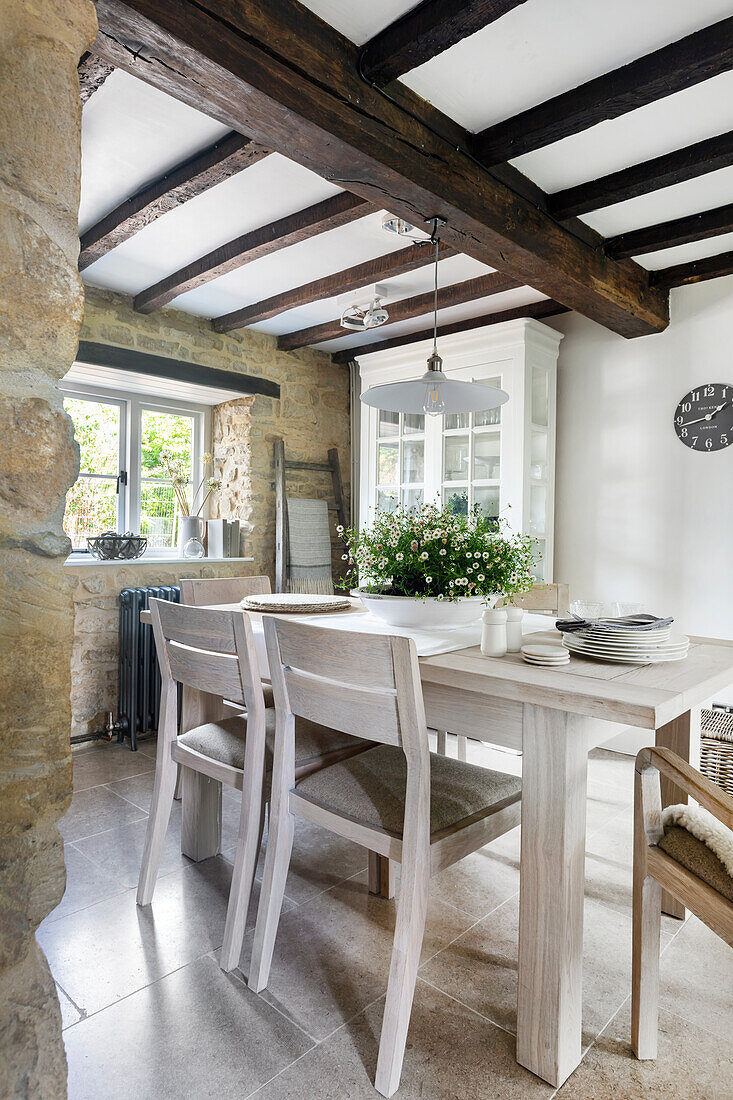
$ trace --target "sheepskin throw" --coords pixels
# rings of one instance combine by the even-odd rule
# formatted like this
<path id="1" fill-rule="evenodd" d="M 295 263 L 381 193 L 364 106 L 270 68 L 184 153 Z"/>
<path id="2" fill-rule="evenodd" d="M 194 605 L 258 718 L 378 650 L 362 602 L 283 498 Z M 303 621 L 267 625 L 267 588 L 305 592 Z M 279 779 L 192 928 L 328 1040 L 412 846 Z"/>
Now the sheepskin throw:
<path id="1" fill-rule="evenodd" d="M 665 834 L 658 844 L 667 854 L 703 880 L 729 900 L 733 901 L 733 833 L 701 806 L 676 805 L 665 808 L 662 817 Z"/>

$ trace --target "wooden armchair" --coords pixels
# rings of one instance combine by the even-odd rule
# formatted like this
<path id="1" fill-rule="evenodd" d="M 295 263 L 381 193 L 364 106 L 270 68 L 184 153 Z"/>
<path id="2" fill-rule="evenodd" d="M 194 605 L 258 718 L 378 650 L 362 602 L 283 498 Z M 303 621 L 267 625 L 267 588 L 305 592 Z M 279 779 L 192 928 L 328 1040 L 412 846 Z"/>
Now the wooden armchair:
<path id="1" fill-rule="evenodd" d="M 663 775 L 708 811 L 727 828 L 733 829 L 733 799 L 668 748 L 643 748 L 636 758 L 634 833 L 632 997 L 632 1046 L 638 1059 L 654 1059 L 657 1053 L 659 964 L 662 889 L 668 891 L 727 943 L 733 947 L 733 890 L 728 897 L 711 885 L 725 868 L 705 844 L 688 833 L 675 859 L 659 845 L 665 836 L 662 820 L 660 779 Z M 694 864 L 698 874 L 685 864 Z"/>

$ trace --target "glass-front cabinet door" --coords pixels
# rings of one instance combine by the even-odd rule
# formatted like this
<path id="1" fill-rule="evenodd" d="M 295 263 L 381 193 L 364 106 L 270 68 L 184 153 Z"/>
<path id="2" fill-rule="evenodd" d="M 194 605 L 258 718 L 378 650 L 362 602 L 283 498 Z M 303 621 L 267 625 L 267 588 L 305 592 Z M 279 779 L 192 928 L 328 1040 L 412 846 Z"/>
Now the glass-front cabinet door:
<path id="1" fill-rule="evenodd" d="M 478 413 L 431 417 L 420 414 L 396 414 L 362 406 L 360 451 L 359 524 L 368 524 L 379 510 L 436 501 L 464 514 L 477 504 L 486 515 L 502 517 L 512 529 L 533 535 L 538 541 L 537 579 L 552 580 L 554 493 L 556 364 L 561 335 L 539 322 L 527 319 L 449 336 L 439 343 L 446 373 L 455 380 L 477 382 L 506 390 L 510 400 L 503 406 Z M 421 343 L 411 347 L 363 356 L 359 362 L 362 388 L 421 376 L 427 353 Z"/>

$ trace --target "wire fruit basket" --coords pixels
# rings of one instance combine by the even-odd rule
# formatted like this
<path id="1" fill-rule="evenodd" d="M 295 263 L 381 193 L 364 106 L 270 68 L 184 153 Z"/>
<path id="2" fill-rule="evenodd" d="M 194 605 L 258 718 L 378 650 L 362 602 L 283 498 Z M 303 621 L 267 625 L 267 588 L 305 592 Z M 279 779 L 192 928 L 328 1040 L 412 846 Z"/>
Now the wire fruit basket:
<path id="1" fill-rule="evenodd" d="M 130 532 L 119 534 L 115 532 L 106 532 L 94 537 L 87 537 L 87 545 L 90 553 L 99 560 L 133 560 L 139 558 L 144 552 L 147 547 L 147 538 Z"/>
<path id="2" fill-rule="evenodd" d="M 733 709 L 721 706 L 710 709 L 703 709 L 701 715 L 701 743 L 700 770 L 705 776 L 729 794 L 733 795 Z"/>

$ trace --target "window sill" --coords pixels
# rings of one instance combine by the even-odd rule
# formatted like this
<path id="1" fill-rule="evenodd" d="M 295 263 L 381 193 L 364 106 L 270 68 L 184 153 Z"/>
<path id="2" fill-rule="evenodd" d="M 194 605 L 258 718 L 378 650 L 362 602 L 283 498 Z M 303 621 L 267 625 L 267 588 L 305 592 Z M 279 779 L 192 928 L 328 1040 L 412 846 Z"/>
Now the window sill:
<path id="1" fill-rule="evenodd" d="M 118 566 L 130 567 L 181 564 L 189 566 L 211 564 L 220 564 L 236 562 L 253 562 L 254 558 L 250 556 L 221 558 L 215 557 L 206 557 L 198 559 L 188 559 L 177 556 L 145 556 L 135 559 L 129 559 L 99 560 L 90 555 L 78 555 L 71 554 L 63 564 L 67 567 L 105 567 Z"/>

